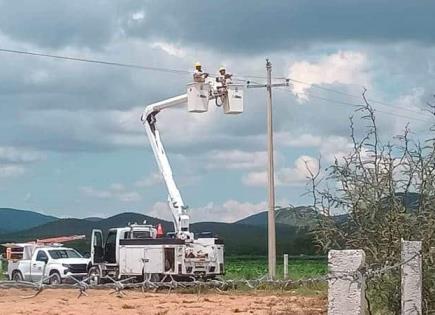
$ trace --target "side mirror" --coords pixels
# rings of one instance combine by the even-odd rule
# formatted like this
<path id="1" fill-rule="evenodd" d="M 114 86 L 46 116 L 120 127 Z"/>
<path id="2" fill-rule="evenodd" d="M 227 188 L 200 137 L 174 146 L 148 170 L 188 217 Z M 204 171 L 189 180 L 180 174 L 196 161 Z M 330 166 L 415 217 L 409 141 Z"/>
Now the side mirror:
<path id="1" fill-rule="evenodd" d="M 84 252 L 83 258 L 90 258 L 91 257 L 90 253 L 86 252 L 85 254 Z"/>
<path id="2" fill-rule="evenodd" d="M 40 260 L 43 262 L 46 264 L 47 264 L 49 259 L 47 258 L 49 257 L 44 257 Z"/>

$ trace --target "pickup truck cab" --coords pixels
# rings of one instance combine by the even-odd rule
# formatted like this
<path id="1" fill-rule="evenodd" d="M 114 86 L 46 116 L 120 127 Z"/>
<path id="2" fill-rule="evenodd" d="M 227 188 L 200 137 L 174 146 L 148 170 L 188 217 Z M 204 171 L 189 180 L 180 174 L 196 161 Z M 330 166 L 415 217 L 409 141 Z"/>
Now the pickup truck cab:
<path id="1" fill-rule="evenodd" d="M 71 248 L 51 246 L 38 246 L 24 244 L 13 249 L 18 259 L 11 259 L 8 263 L 8 276 L 10 280 L 35 282 L 40 281 L 44 277 L 50 276 L 49 284 L 59 284 L 67 280 L 71 276 L 78 278 L 84 278 L 87 274 L 90 260 L 82 257 L 77 251 Z"/>

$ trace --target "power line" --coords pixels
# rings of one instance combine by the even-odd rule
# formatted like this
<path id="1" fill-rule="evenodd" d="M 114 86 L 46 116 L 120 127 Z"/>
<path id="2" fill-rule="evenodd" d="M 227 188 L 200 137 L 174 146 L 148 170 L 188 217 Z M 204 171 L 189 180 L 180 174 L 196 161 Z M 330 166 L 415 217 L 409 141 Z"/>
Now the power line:
<path id="1" fill-rule="evenodd" d="M 336 89 L 329 88 L 323 87 L 319 85 L 288 77 L 275 77 L 272 79 L 279 80 L 288 80 L 292 82 L 307 85 L 314 88 L 325 91 L 354 98 L 361 99 L 361 95 L 357 95 L 349 93 Z M 423 112 L 414 110 L 401 106 L 369 98 L 367 101 L 373 103 L 407 111 L 416 114 L 421 115 Z M 241 77 L 248 78 L 261 79 L 265 79 L 265 77 L 254 75 L 244 75 L 240 74 Z"/>
<path id="2" fill-rule="evenodd" d="M 67 56 L 33 52 L 29 51 L 0 48 L 0 52 L 40 57 L 50 58 L 64 60 L 81 62 L 128 68 L 152 71 L 180 74 L 192 74 L 192 72 L 185 70 L 149 66 L 143 65 L 122 63 L 102 60 L 73 57 Z M 362 97 L 335 89 L 323 87 L 316 84 L 312 84 L 304 81 L 291 78 L 281 77 L 275 77 L 272 79 L 281 80 L 288 80 L 296 83 L 308 85 L 311 87 L 330 92 L 354 98 L 360 98 Z M 420 115 L 423 113 L 411 109 L 372 99 L 368 99 L 369 102 L 402 110 L 414 113 Z M 237 76 L 247 78 L 266 79 L 266 76 L 237 74 Z M 335 103 L 350 104 L 345 102 L 334 100 L 322 99 L 321 97 L 310 94 L 314 98 Z M 400 114 L 384 112 L 392 115 L 400 116 L 398 115 Z M 416 119 L 408 116 L 401 115 L 401 117 Z M 246 82 L 249 80 L 241 79 L 237 80 Z M 378 112 L 383 112 L 383 111 L 378 110 Z"/>
<path id="3" fill-rule="evenodd" d="M 326 98 L 319 96 L 311 94 L 313 93 L 303 92 L 303 94 L 312 98 L 317 99 L 335 104 L 350 106 L 357 108 L 359 108 L 364 105 L 363 104 L 359 104 L 347 102 Z M 381 110 L 375 108 L 376 112 L 398 117 L 403 118 L 414 120 L 422 122 L 428 123 L 429 121 L 422 119 L 405 115 L 389 112 Z M 283 88 L 280 89 L 283 90 L 287 92 L 292 93 L 289 89 Z"/>
<path id="4" fill-rule="evenodd" d="M 60 55 L 56 55 L 26 51 L 19 50 L 15 50 L 0 48 L 0 52 L 15 54 L 27 55 L 41 57 L 51 58 L 72 61 L 76 61 L 81 62 L 98 64 L 128 68 L 131 68 L 143 70 L 164 72 L 168 73 L 185 74 L 189 74 L 193 73 L 186 70 L 172 69 L 168 68 L 156 67 L 142 65 L 121 63 L 101 60 L 72 57 Z"/>
<path id="5" fill-rule="evenodd" d="M 364 105 L 362 104 L 358 104 L 347 102 L 340 101 L 326 98 L 315 95 L 311 94 L 313 93 L 304 92 L 303 94 L 312 98 L 318 99 L 323 101 L 332 103 L 334 104 L 343 105 L 355 107 L 360 107 Z M 385 111 L 375 108 L 376 112 L 407 119 L 418 121 L 426 123 L 430 123 L 430 121 L 414 117 L 412 117 L 405 115 Z M 291 89 L 285 88 L 277 88 L 279 89 L 287 92 L 292 93 Z"/>
<path id="6" fill-rule="evenodd" d="M 338 100 L 335 100 L 315 95 L 309 92 L 303 92 L 303 94 L 312 98 L 318 99 L 323 101 L 341 105 L 350 106 L 357 108 L 364 106 L 364 104 L 360 104 L 347 102 Z M 426 123 L 430 123 L 430 121 L 418 118 L 400 114 L 385 111 L 375 108 L 376 112 L 407 119 L 409 119 Z M 244 82 L 248 84 L 251 83 L 258 85 L 262 85 L 259 82 L 251 80 L 242 79 L 238 79 L 238 81 Z M 324 88 L 324 89 L 336 92 L 343 95 L 357 97 L 354 95 L 350 94 L 336 90 Z M 277 88 L 293 94 L 294 94 L 289 88 L 281 87 L 277 87 Z M 245 75 L 241 77 L 246 77 L 253 78 L 265 78 L 260 76 L 249 76 Z M 280 77 L 276 77 L 273 79 L 283 79 L 292 81 L 296 81 L 291 79 Z M 375 102 L 371 102 L 383 106 L 388 106 L 381 102 Z M 421 116 L 423 113 L 415 111 L 412 112 Z M 400 107 L 396 108 L 396 106 L 392 105 L 397 109 L 405 109 Z"/>
<path id="7" fill-rule="evenodd" d="M 287 79 L 291 81 L 302 84 L 309 85 L 315 88 L 326 91 L 331 92 L 338 94 L 355 98 L 361 99 L 361 94 L 360 96 L 341 91 L 339 90 L 328 88 L 323 87 L 316 84 L 311 84 L 303 81 L 290 78 Z M 384 102 L 368 98 L 367 100 L 369 103 L 373 103 L 382 105 L 392 107 L 396 109 L 398 108 L 402 110 L 410 112 L 416 114 L 422 114 L 422 112 L 413 110 L 405 107 Z"/>

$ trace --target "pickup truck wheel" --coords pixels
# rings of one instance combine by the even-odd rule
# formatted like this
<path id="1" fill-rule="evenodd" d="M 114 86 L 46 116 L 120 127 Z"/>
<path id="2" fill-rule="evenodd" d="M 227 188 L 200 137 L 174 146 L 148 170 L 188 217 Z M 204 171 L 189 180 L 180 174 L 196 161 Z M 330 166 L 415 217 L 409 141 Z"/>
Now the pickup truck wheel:
<path id="1" fill-rule="evenodd" d="M 95 267 L 91 267 L 88 272 L 89 282 L 89 283 L 93 285 L 97 285 L 101 283 L 101 275 L 100 270 L 98 267 L 94 266 Z"/>
<path id="2" fill-rule="evenodd" d="M 21 272 L 19 271 L 14 271 L 12 275 L 12 280 L 15 281 L 23 281 L 23 277 Z"/>
<path id="3" fill-rule="evenodd" d="M 56 285 L 61 284 L 62 280 L 60 274 L 56 271 L 54 272 L 50 275 L 49 284 L 52 285 Z"/>

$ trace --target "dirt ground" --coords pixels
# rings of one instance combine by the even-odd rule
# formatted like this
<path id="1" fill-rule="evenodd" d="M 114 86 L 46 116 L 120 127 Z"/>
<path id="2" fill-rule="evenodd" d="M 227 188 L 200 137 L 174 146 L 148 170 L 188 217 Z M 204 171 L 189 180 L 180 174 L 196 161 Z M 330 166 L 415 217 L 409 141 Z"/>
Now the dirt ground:
<path id="1" fill-rule="evenodd" d="M 126 291 L 127 296 L 119 297 L 110 294 L 110 290 L 92 290 L 88 291 L 89 296 L 83 296 L 77 299 L 78 291 L 67 289 L 45 290 L 34 298 L 22 299 L 27 296 L 32 295 L 35 291 L 20 289 L 2 289 L 0 293 L 0 315 L 24 314 L 41 315 L 109 315 L 113 314 L 120 315 L 133 315 L 153 314 L 157 315 L 172 314 L 191 314 L 232 314 L 236 313 L 245 314 L 307 314 L 311 315 L 326 314 L 325 308 L 326 302 L 325 297 L 296 295 L 292 293 L 264 293 L 260 292 L 240 293 L 224 293 L 220 294 L 214 293 L 193 294 L 183 293 L 143 293 L 139 291 Z"/>

